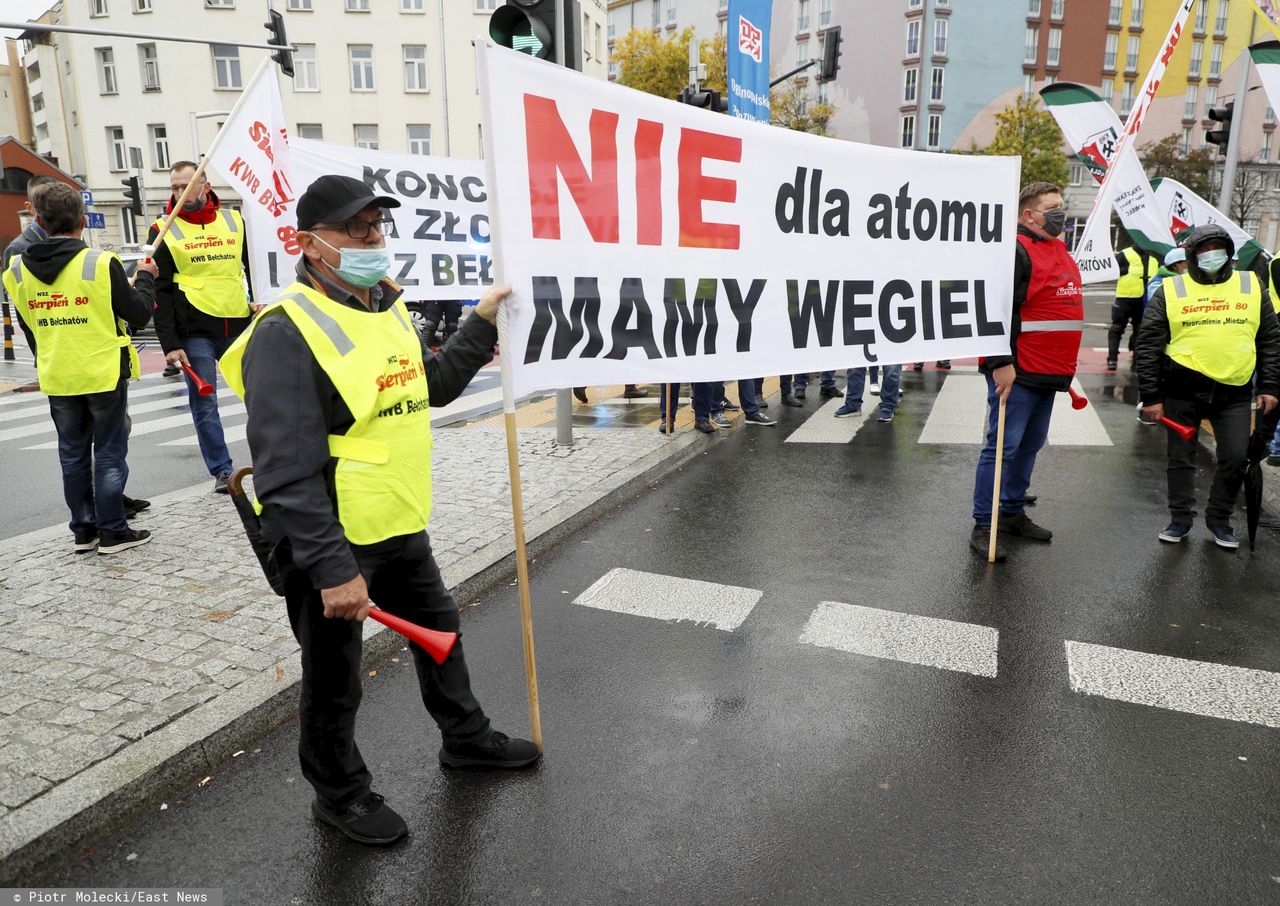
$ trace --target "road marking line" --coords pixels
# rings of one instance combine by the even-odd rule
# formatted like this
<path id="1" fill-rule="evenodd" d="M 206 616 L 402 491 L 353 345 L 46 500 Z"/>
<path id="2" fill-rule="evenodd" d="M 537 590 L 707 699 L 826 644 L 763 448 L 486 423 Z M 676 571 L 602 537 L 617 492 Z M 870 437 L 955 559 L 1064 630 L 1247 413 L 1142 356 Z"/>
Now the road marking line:
<path id="1" fill-rule="evenodd" d="M 899 661 L 993 678 L 997 676 L 998 631 L 990 627 L 836 602 L 821 602 L 809 618 L 799 639 L 803 643 L 883 659 Z"/>
<path id="2" fill-rule="evenodd" d="M 187 411 L 186 419 L 191 417 L 187 408 L 187 396 L 153 401 L 137 405 L 130 404 L 128 411 L 131 418 L 137 415 L 160 411 Z M 44 422 L 16 427 L 0 431 L 0 442 L 25 437 L 57 432 L 51 419 Z M 216 394 L 221 398 L 229 397 L 234 398 L 234 393 L 228 388 L 224 388 Z M 130 435 L 148 432 L 138 430 L 138 425 L 150 424 L 153 422 L 136 422 Z"/>
<path id="3" fill-rule="evenodd" d="M 1280 728 L 1280 674 L 1260 670 L 1216 664 L 1066 640 L 1065 646 L 1071 688 L 1074 692 L 1126 702 L 1199 715 Z"/>
<path id="4" fill-rule="evenodd" d="M 188 411 L 170 417 L 137 423 L 133 424 L 130 434 L 130 441 L 137 437 L 184 426 L 193 426 L 192 417 Z M 233 415 L 245 413 L 244 403 L 237 402 L 219 405 L 220 418 L 226 419 Z M 24 450 L 57 449 L 57 440 L 46 443 L 23 447 Z"/>
<path id="5" fill-rule="evenodd" d="M 924 444 L 984 444 L 987 415 L 987 392 L 985 376 L 963 375 L 948 375 L 935 399 L 918 442 Z M 1056 401 L 1048 436 L 1048 443 L 1057 446 L 1113 446 L 1112 442 L 1093 405 L 1077 411 L 1071 407 L 1069 399 L 1064 395 Z M 1076 391 L 1084 393 L 1078 380 L 1072 380 Z"/>
<path id="6" fill-rule="evenodd" d="M 1062 395 L 1056 400 L 1048 434 L 1048 443 L 1057 446 L 1112 446 L 1113 443 L 1099 417 L 1093 401 L 1087 406 L 1079 410 L 1073 409 L 1067 395 Z M 1072 381 L 1074 389 L 1083 395 L 1083 388 L 1077 379 Z"/>
<path id="7" fill-rule="evenodd" d="M 835 411 L 844 404 L 844 398 L 834 398 L 829 400 L 812 414 L 795 430 L 786 438 L 785 443 L 809 443 L 846 444 L 852 441 L 857 432 L 867 421 L 868 412 L 879 407 L 878 397 L 873 397 L 874 405 L 870 405 L 864 400 L 862 413 L 837 420 L 834 416 Z"/>
<path id="8" fill-rule="evenodd" d="M 33 394 L 9 394 L 25 406 L 13 406 L 0 413 L 0 422 L 12 421 L 39 415 L 49 415 L 47 397 L 38 392 Z M 132 404 L 135 399 L 171 391 L 174 395 L 172 402 L 185 402 L 186 398 L 185 384 L 175 382 L 171 384 L 147 386 L 137 389 L 138 383 L 131 383 L 129 391 L 130 411 L 137 411 Z M 1 398 L 5 402 L 9 402 Z"/>
<path id="9" fill-rule="evenodd" d="M 593 608 L 624 613 L 672 622 L 691 621 L 724 631 L 733 631 L 743 622 L 763 595 L 763 591 L 615 567 L 576 598 L 574 603 Z"/>

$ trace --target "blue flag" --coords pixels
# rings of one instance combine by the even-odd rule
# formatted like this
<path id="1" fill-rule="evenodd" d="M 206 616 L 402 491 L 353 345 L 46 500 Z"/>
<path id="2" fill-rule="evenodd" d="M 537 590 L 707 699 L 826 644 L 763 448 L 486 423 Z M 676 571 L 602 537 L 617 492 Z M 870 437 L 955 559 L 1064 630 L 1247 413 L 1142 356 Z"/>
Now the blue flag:
<path id="1" fill-rule="evenodd" d="M 727 28 L 727 76 L 728 110 L 730 115 L 766 123 L 770 122 L 770 33 L 772 0 L 729 0 Z"/>

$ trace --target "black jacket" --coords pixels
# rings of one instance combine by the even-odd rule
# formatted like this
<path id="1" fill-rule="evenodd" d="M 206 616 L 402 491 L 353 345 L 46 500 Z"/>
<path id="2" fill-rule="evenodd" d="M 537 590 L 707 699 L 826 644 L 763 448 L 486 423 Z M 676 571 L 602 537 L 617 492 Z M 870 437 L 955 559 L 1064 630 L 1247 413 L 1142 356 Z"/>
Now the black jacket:
<path id="1" fill-rule="evenodd" d="M 34 245 L 47 239 L 48 235 L 34 219 L 22 232 L 19 236 L 10 242 L 3 252 L 2 261 L 3 266 L 7 268 L 14 256 L 21 254 Z"/>
<path id="2" fill-rule="evenodd" d="M 130 285 L 121 262 L 116 258 L 110 264 L 109 273 L 112 309 L 116 318 L 124 320 L 134 331 L 146 326 L 151 317 L 154 295 L 153 277 L 145 271 L 138 271 L 134 287 Z M 22 253 L 23 264 L 40 282 L 52 284 L 71 260 L 87 246 L 82 240 L 69 237 L 55 237 L 33 244 Z M 21 317 L 19 321 L 34 356 L 37 350 L 35 337 Z M 122 377 L 129 377 L 129 360 L 127 348 L 121 348 Z"/>
<path id="3" fill-rule="evenodd" d="M 184 341 L 189 337 L 208 337 L 217 338 L 238 336 L 249 324 L 250 318 L 222 318 L 209 315 L 192 306 L 173 279 L 176 267 L 172 254 L 165 243 L 154 250 L 153 259 L 159 270 L 155 283 L 155 325 L 158 339 L 165 353 L 184 347 Z M 242 243 L 242 262 L 247 279 L 249 276 L 249 246 L 247 240 Z M 160 228 L 153 223 L 148 232 L 148 244 L 154 246 Z M 180 216 L 185 231 L 201 230 L 203 226 L 186 221 Z M 210 191 L 210 199 L 215 209 L 221 207 L 217 197 Z M 170 198 L 170 207 L 175 199 Z"/>
<path id="4" fill-rule="evenodd" d="M 1254 394 L 1276 395 L 1280 387 L 1280 325 L 1267 289 L 1262 289 L 1261 319 L 1255 342 L 1257 361 L 1257 387 L 1247 384 L 1238 387 L 1220 383 L 1198 372 L 1175 363 L 1164 354 L 1171 338 L 1163 284 L 1147 303 L 1135 344 L 1135 369 L 1138 375 L 1141 401 L 1145 406 L 1162 402 L 1167 398 L 1205 402 L 1247 398 Z M 1189 281 L 1209 285 L 1225 282 L 1232 272 L 1227 267 L 1213 279 L 1192 264 L 1192 271 L 1184 276 Z"/>
<path id="5" fill-rule="evenodd" d="M 347 542 L 337 518 L 334 485 L 334 460 L 329 456 L 327 435 L 346 433 L 355 421 L 332 381 L 318 363 L 289 316 L 271 316 L 271 308 L 264 310 L 242 362 L 248 412 L 247 434 L 254 470 L 254 488 L 264 507 L 261 521 L 270 540 L 289 542 L 293 565 L 307 572 L 315 588 L 330 588 L 355 578 L 358 570 L 352 544 Z M 431 407 L 445 406 L 457 398 L 480 368 L 491 360 L 497 337 L 496 327 L 477 317 L 471 317 L 435 355 L 423 341 L 422 348 Z M 305 267 L 305 258 L 298 266 L 298 278 L 348 307 L 364 312 L 363 303 Z M 402 292 L 386 282 L 373 289 L 375 310 L 384 311 Z"/>

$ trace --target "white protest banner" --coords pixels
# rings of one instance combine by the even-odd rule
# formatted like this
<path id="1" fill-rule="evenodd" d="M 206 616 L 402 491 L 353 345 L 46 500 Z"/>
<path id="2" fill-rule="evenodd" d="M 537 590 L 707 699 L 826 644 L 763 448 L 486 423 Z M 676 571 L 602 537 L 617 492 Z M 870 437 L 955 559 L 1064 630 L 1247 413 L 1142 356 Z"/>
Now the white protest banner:
<path id="1" fill-rule="evenodd" d="M 587 384 L 712 380 L 1003 353 L 1009 350 L 1019 160 L 1013 158 L 929 154 L 822 138 L 696 109 L 581 75 L 499 47 L 478 43 L 486 162 L 500 278 L 514 287 L 503 348 L 515 394 Z"/>
<path id="2" fill-rule="evenodd" d="M 287 139 L 274 66 L 267 66 L 255 73 L 235 114 L 226 122 L 210 155 L 210 163 L 242 197 L 250 250 L 254 299 L 268 303 L 292 280 L 300 249 L 296 237 L 296 199 L 320 176 L 339 173 L 363 180 L 375 193 L 394 196 L 402 205 L 390 211 L 396 226 L 386 241 L 394 263 L 389 276 L 404 288 L 406 300 L 465 300 L 478 298 L 492 281 L 487 200 L 481 162 L 382 152 L 297 138 Z"/>
<path id="3" fill-rule="evenodd" d="M 1270 40 L 1256 43 L 1249 47 L 1249 52 L 1260 76 L 1268 102 L 1273 110 L 1280 109 L 1280 41 Z"/>
<path id="4" fill-rule="evenodd" d="M 1158 208 L 1167 219 L 1169 228 L 1175 237 L 1186 230 L 1199 225 L 1214 224 L 1221 226 L 1230 234 L 1235 245 L 1237 256 L 1243 266 L 1250 267 L 1257 254 L 1264 251 L 1252 236 L 1232 221 L 1218 209 L 1180 182 L 1171 178 L 1156 178 L 1151 183 Z"/>
<path id="5" fill-rule="evenodd" d="M 1114 205 L 1122 219 L 1136 217 L 1142 210 L 1155 211 L 1150 186 L 1136 154 L 1126 154 L 1145 119 L 1146 113 L 1155 97 L 1168 64 L 1174 53 L 1195 0 L 1180 0 L 1173 22 L 1146 76 L 1121 133 L 1112 164 L 1107 170 L 1074 256 L 1085 284 L 1118 279 L 1119 271 L 1110 239 L 1110 216 Z M 1171 247 L 1171 238 L 1158 234 L 1146 237 L 1145 246 L 1161 253 Z"/>

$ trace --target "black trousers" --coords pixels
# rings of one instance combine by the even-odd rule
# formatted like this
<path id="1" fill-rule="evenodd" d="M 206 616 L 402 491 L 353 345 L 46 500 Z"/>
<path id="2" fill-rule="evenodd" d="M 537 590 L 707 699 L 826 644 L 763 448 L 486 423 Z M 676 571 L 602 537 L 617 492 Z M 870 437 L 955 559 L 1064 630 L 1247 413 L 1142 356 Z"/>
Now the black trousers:
<path id="1" fill-rule="evenodd" d="M 1250 430 L 1251 397 L 1246 397 L 1217 402 L 1168 398 L 1164 399 L 1164 412 L 1167 417 L 1182 424 L 1198 426 L 1207 417 L 1213 428 L 1217 451 L 1217 465 L 1205 513 L 1205 520 L 1208 525 L 1223 525 L 1229 522 L 1242 486 L 1247 462 L 1247 453 Z M 1173 521 L 1192 524 L 1195 517 L 1195 457 L 1199 433 L 1189 441 L 1184 441 L 1171 429 L 1167 433 L 1168 469 L 1167 474 L 1169 507 Z"/>
<path id="2" fill-rule="evenodd" d="M 1108 359 L 1114 359 L 1118 357 L 1119 345 L 1127 326 L 1132 323 L 1132 331 L 1130 336 L 1129 349 L 1133 350 L 1133 343 L 1140 325 L 1144 308 L 1142 298 L 1123 298 L 1117 297 L 1111 311 L 1111 324 L 1108 331 Z"/>
<path id="3" fill-rule="evenodd" d="M 303 675 L 299 708 L 300 724 L 299 752 L 302 772 L 321 797 L 340 808 L 369 791 L 372 778 L 355 742 L 356 715 L 362 696 L 362 623 L 324 617 L 321 595 L 301 572 L 291 575 L 285 596 L 291 627 L 301 647 Z M 458 607 L 442 580 L 425 531 L 365 547 L 353 547 L 371 599 L 384 610 L 431 629 L 457 632 L 461 623 Z M 447 742 L 470 742 L 490 733 L 489 721 L 472 692 L 460 639 L 442 666 L 416 645 L 411 646 L 423 701 Z"/>

